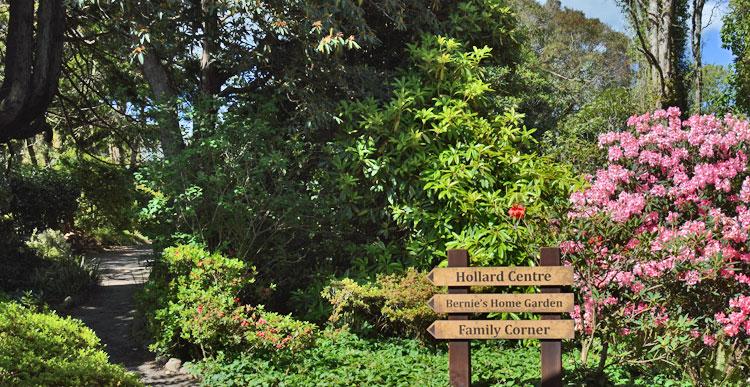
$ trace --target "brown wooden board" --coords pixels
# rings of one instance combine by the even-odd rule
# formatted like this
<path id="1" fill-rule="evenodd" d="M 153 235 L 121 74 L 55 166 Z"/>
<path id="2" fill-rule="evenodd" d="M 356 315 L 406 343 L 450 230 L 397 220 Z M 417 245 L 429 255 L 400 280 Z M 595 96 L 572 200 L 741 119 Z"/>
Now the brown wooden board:
<path id="1" fill-rule="evenodd" d="M 564 286 L 573 285 L 573 268 L 562 266 L 549 266 L 545 267 L 462 267 L 434 268 L 427 276 L 428 280 L 435 285 L 440 286 Z"/>
<path id="2" fill-rule="evenodd" d="M 437 320 L 427 330 L 435 339 L 572 339 L 574 335 L 574 320 L 465 320 L 461 321 L 455 320 Z"/>
<path id="3" fill-rule="evenodd" d="M 449 376 L 451 387 L 470 387 L 471 383 L 471 344 L 469 340 L 450 340 L 448 345 L 449 349 Z M 469 263 L 468 251 L 461 249 L 452 249 L 447 251 L 449 267 L 467 267 Z M 470 289 L 465 287 L 448 287 L 448 293 L 455 295 L 464 295 L 469 293 Z M 469 314 L 457 313 L 448 314 L 448 319 L 455 321 L 469 320 Z"/>
<path id="4" fill-rule="evenodd" d="M 542 313 L 571 313 L 574 306 L 574 295 L 569 293 L 563 294 L 436 294 L 428 301 L 428 305 L 437 313 L 475 313 L 498 312 L 519 312 Z"/>
<path id="5" fill-rule="evenodd" d="M 541 348 L 541 387 L 562 387 L 562 377 L 563 373 L 562 362 L 562 345 L 561 340 L 549 339 L 540 340 Z M 556 267 L 560 265 L 560 249 L 546 247 L 541 249 L 540 254 L 540 266 Z M 541 289 L 542 294 L 551 295 L 561 293 L 561 288 L 553 286 L 542 286 Z M 559 321 L 561 318 L 560 314 L 542 314 L 541 319 L 547 321 Z"/>

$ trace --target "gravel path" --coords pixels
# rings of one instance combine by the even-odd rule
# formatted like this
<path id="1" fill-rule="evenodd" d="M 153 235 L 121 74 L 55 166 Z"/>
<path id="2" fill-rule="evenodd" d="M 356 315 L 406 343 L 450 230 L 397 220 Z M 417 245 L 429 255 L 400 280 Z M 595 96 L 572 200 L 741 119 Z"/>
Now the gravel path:
<path id="1" fill-rule="evenodd" d="M 148 261 L 153 253 L 149 246 L 132 246 L 130 247 L 115 247 L 107 249 L 102 253 L 94 256 L 100 259 L 101 285 L 69 311 L 68 315 L 79 319 L 96 332 L 103 342 L 112 362 L 122 364 L 128 369 L 139 374 L 144 384 L 156 386 L 193 386 L 197 385 L 192 377 L 183 373 L 170 373 L 155 361 L 154 355 L 147 350 L 146 338 L 143 326 L 138 326 L 135 318 L 135 304 L 134 295 L 148 278 L 149 270 Z"/>

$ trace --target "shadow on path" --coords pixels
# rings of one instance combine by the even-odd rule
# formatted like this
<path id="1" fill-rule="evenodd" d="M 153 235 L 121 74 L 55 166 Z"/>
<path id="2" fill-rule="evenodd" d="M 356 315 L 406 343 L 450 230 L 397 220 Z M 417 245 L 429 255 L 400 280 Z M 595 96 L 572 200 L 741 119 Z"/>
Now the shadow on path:
<path id="1" fill-rule="evenodd" d="M 112 362 L 121 364 L 140 375 L 143 382 L 148 385 L 163 386 L 192 386 L 197 385 L 190 375 L 179 373 L 171 373 L 165 370 L 155 361 L 154 354 L 150 353 L 144 340 L 145 334 L 142 327 L 135 326 L 135 303 L 134 296 L 148 278 L 149 268 L 148 261 L 151 257 L 152 251 L 149 246 L 133 246 L 129 247 L 115 247 L 93 257 L 100 259 L 101 282 L 82 302 L 66 314 L 79 319 L 96 332 L 104 344 Z"/>

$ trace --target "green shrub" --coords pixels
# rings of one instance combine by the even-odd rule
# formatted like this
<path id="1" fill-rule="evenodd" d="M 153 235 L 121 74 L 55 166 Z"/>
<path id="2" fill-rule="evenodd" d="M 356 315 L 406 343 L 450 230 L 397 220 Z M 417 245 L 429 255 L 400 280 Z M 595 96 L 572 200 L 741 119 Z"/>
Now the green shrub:
<path id="1" fill-rule="evenodd" d="M 631 95 L 631 91 L 625 88 L 612 88 L 605 90 L 595 97 L 592 101 L 581 107 L 579 111 L 569 116 L 563 121 L 558 123 L 557 128 L 545 132 L 543 138 L 543 148 L 546 154 L 561 163 L 568 163 L 576 173 L 593 173 L 607 162 L 607 154 L 605 149 L 599 147 L 598 142 L 599 135 L 607 132 L 624 130 L 627 119 L 637 110 L 636 99 Z"/>
<path id="2" fill-rule="evenodd" d="M 5 214 L 0 213 L 0 268 L 0 291 L 10 292 L 27 287 L 30 280 L 30 276 L 34 268 L 42 266 L 42 260 L 31 251 L 25 247 L 22 239 L 17 233 L 12 220 Z"/>
<path id="3" fill-rule="evenodd" d="M 60 231 L 49 229 L 40 232 L 34 232 L 26 243 L 28 247 L 35 251 L 38 256 L 48 260 L 64 260 L 74 256 L 71 245 L 66 240 L 64 235 Z"/>
<path id="4" fill-rule="evenodd" d="M 137 226 L 139 202 L 146 199 L 136 189 L 133 173 L 120 166 L 105 163 L 83 155 L 77 155 L 61 159 L 63 166 L 70 174 L 75 184 L 80 189 L 81 194 L 78 198 L 78 208 L 75 214 L 74 223 L 76 229 L 82 236 L 92 238 L 99 244 L 107 244 L 127 242 L 131 239 L 123 231 L 128 230 L 134 230 Z"/>
<path id="5" fill-rule="evenodd" d="M 220 352 L 231 353 L 242 352 L 296 352 L 308 346 L 314 339 L 313 325 L 271 312 L 266 312 L 262 306 L 243 305 L 239 297 L 243 288 L 253 282 L 254 269 L 247 267 L 241 260 L 225 257 L 217 253 L 210 254 L 198 245 L 182 245 L 166 249 L 155 266 L 140 298 L 148 319 L 148 324 L 155 339 L 152 350 L 162 353 L 175 353 L 184 352 L 193 357 L 214 355 Z"/>
<path id="6" fill-rule="evenodd" d="M 14 222 L 15 226 L 22 236 L 29 236 L 36 230 L 50 229 L 67 230 L 72 229 L 75 212 L 78 206 L 77 200 L 81 191 L 75 186 L 74 181 L 69 173 L 50 169 L 34 169 L 30 168 L 10 174 L 8 181 L 8 189 L 10 194 L 8 211 Z"/>
<path id="7" fill-rule="evenodd" d="M 0 301 L 0 385 L 39 386 L 137 386 L 141 385 L 136 376 L 126 371 L 120 366 L 109 363 L 107 354 L 102 349 L 99 341 L 94 332 L 84 326 L 80 321 L 69 318 L 62 318 L 52 313 L 38 313 L 14 302 Z"/>
<path id="8" fill-rule="evenodd" d="M 39 233 L 34 233 L 26 243 L 27 247 L 42 259 L 38 267 L 32 268 L 28 286 L 38 292 L 45 301 L 53 303 L 60 303 L 68 296 L 74 296 L 80 294 L 96 285 L 99 279 L 99 265 L 98 261 L 73 254 L 71 246 L 60 231 L 47 229 Z"/>
<path id="9" fill-rule="evenodd" d="M 427 36 L 418 44 L 410 46 L 411 67 L 392 83 L 391 98 L 383 103 L 371 100 L 344 103 L 339 118 L 345 134 L 330 150 L 339 168 L 335 176 L 340 187 L 340 206 L 352 216 L 346 223 L 372 239 L 358 246 L 349 246 L 360 274 L 391 272 L 390 266 L 397 262 L 425 269 L 445 260 L 445 249 L 455 247 L 468 248 L 473 263 L 480 265 L 533 265 L 539 247 L 545 243 L 551 212 L 567 205 L 566 196 L 578 182 L 568 169 L 530 151 L 536 146 L 533 131 L 522 125 L 523 116 L 512 110 L 498 113 L 491 109 L 491 90 L 481 64 L 491 56 L 489 47 L 468 49 L 458 41 L 442 37 Z M 525 217 L 514 218 L 508 212 L 515 204 L 526 207 Z M 380 245 L 382 249 L 367 249 Z"/>
<path id="10" fill-rule="evenodd" d="M 25 240 L 36 231 L 50 228 L 65 229 L 72 227 L 73 215 L 77 207 L 76 200 L 78 193 L 69 175 L 65 173 L 49 169 L 24 168 L 9 174 L 0 174 L 0 268 L 0 290 L 11 291 L 28 288 L 36 269 L 46 266 L 44 261 L 25 246 Z"/>
<path id="11" fill-rule="evenodd" d="M 428 282 L 425 274 L 410 267 L 404 274 L 378 275 L 376 281 L 372 283 L 359 284 L 351 279 L 345 279 L 333 282 L 323 291 L 322 296 L 332 304 L 333 308 L 329 321 L 335 325 L 347 325 L 355 332 L 365 335 L 379 334 L 427 339 L 426 328 L 438 317 L 426 304 L 430 297 L 437 292 L 437 288 Z"/>
<path id="12" fill-rule="evenodd" d="M 345 223 L 332 220 L 336 215 L 334 199 L 322 195 L 318 176 L 321 153 L 305 136 L 282 129 L 284 124 L 273 121 L 279 112 L 266 100 L 239 103 L 226 112 L 216 130 L 204 133 L 177 156 L 166 162 L 154 162 L 143 166 L 136 174 L 139 190 L 150 198 L 140 211 L 141 230 L 152 240 L 157 249 L 184 243 L 201 243 L 211 250 L 228 254 L 256 267 L 260 275 L 254 287 L 265 289 L 258 302 L 273 305 L 276 310 L 292 311 L 288 299 L 293 290 L 305 287 L 315 275 L 309 270 L 297 270 L 299 266 L 315 267 L 317 272 L 331 273 L 331 266 L 350 261 L 335 241 L 345 239 L 339 234 L 347 229 Z"/>

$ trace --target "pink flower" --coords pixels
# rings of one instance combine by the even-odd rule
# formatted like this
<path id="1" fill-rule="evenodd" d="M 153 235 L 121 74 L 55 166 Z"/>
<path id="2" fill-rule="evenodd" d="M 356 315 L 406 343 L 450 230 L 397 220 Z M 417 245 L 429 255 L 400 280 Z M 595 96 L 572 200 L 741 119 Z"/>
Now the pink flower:
<path id="1" fill-rule="evenodd" d="M 712 347 L 716 345 L 716 337 L 713 335 L 708 334 L 704 334 L 703 337 L 703 343 L 707 346 Z"/>
<path id="2" fill-rule="evenodd" d="M 683 279 L 688 285 L 693 286 L 700 282 L 701 278 L 700 273 L 694 270 L 692 270 L 687 272 L 683 274 Z"/>
<path id="3" fill-rule="evenodd" d="M 608 159 L 611 161 L 617 161 L 623 157 L 623 155 L 622 148 L 618 146 L 613 146 L 608 148 Z"/>
<path id="4" fill-rule="evenodd" d="M 204 308 L 203 309 L 203 305 L 198 305 L 197 310 L 197 311 L 200 315 L 202 313 Z"/>
<path id="5" fill-rule="evenodd" d="M 565 254 L 571 254 L 576 253 L 582 251 L 584 247 L 582 243 L 573 241 L 565 241 L 560 243 L 560 248 L 562 253 Z"/>

